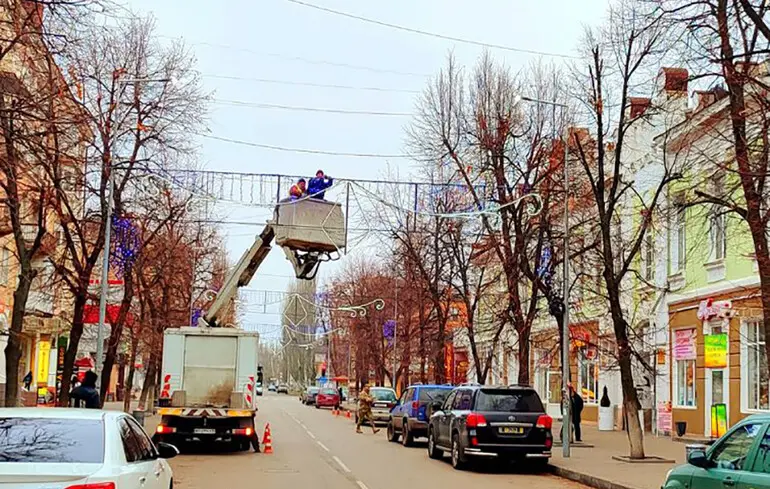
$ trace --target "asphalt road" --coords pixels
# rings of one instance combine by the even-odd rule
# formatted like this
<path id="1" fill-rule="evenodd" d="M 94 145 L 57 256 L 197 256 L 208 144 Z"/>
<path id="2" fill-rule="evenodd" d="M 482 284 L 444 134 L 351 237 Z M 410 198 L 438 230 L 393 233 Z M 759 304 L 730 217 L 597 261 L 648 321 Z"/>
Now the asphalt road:
<path id="1" fill-rule="evenodd" d="M 546 474 L 534 474 L 521 467 L 511 466 L 503 467 L 487 466 L 476 472 L 460 472 L 453 469 L 446 458 L 443 462 L 428 459 L 425 444 L 418 442 L 414 449 L 387 442 L 384 429 L 374 436 L 370 429 L 363 434 L 356 434 L 352 420 L 333 416 L 330 411 L 305 407 L 294 397 L 273 394 L 259 398 L 260 438 L 268 421 L 271 427 L 274 453 L 270 455 L 251 452 L 227 453 L 212 447 L 192 447 L 170 462 L 174 471 L 175 489 L 228 489 L 238 487 L 268 489 L 300 488 L 327 489 L 391 489 L 395 487 L 411 487 L 451 489 L 467 489 L 480 486 L 489 489 L 524 487 L 528 489 L 580 489 L 584 486 Z"/>

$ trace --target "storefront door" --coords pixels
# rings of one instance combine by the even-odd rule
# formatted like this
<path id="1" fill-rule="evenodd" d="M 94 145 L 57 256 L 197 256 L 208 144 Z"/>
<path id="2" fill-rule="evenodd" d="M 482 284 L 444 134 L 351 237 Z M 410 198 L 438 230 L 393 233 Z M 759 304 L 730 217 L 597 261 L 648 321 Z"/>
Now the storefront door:
<path id="1" fill-rule="evenodd" d="M 727 407 L 724 412 L 729 413 L 729 355 L 726 355 L 727 359 L 727 365 L 722 368 L 705 368 L 705 421 L 705 436 L 710 437 L 716 437 L 724 434 L 722 428 L 717 434 L 717 428 L 712 425 L 712 406 L 723 404 Z M 704 323 L 704 334 L 708 335 L 727 334 L 729 322 L 719 319 L 715 319 Z M 726 422 L 728 428 L 730 425 L 729 416 Z"/>

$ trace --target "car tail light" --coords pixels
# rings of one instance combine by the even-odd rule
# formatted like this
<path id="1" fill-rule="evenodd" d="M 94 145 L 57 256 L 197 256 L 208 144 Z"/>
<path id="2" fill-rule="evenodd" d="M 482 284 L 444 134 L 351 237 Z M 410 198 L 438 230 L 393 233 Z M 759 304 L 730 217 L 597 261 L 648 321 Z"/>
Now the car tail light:
<path id="1" fill-rule="evenodd" d="M 388 406 L 389 409 L 392 409 L 395 405 L 396 404 L 392 402 L 388 402 L 387 406 Z"/>
<path id="2" fill-rule="evenodd" d="M 547 415 L 541 415 L 537 420 L 536 427 L 538 428 L 547 429 L 551 430 L 553 423 L 553 419 L 551 416 Z"/>
<path id="3" fill-rule="evenodd" d="M 114 482 L 102 482 L 100 483 L 91 483 L 68 486 L 64 489 L 116 489 L 116 486 Z"/>
<path id="4" fill-rule="evenodd" d="M 253 429 L 249 427 L 241 429 L 233 429 L 232 432 L 234 435 L 238 435 L 251 436 L 253 433 Z"/>
<path id="5" fill-rule="evenodd" d="M 419 409 L 419 402 L 417 401 L 413 401 L 411 405 L 413 410 L 415 410 Z"/>
<path id="6" fill-rule="evenodd" d="M 466 419 L 466 425 L 468 428 L 485 427 L 487 426 L 487 422 L 484 416 L 480 414 L 476 413 L 470 413 Z"/>
<path id="7" fill-rule="evenodd" d="M 553 441 L 552 438 L 547 438 L 545 442 L 545 447 L 549 449 L 552 448 Z"/>
<path id="8" fill-rule="evenodd" d="M 163 425 L 158 425 L 156 429 L 156 433 L 161 434 L 165 434 L 174 433 L 176 432 L 176 428 Z"/>

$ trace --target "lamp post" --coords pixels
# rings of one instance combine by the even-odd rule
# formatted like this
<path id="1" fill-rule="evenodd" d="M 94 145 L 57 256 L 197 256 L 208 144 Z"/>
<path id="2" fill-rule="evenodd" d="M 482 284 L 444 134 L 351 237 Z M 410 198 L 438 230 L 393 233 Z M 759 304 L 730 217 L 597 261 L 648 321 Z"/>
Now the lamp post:
<path id="1" fill-rule="evenodd" d="M 564 131 L 564 158 L 563 181 L 565 191 L 564 202 L 563 276 L 562 339 L 562 411 L 563 415 L 562 438 L 563 457 L 570 458 L 570 447 L 572 430 L 571 423 L 571 411 L 569 391 L 569 297 L 570 293 L 569 276 L 569 213 L 568 198 L 569 182 L 568 151 L 569 129 L 566 123 L 567 104 L 521 96 L 517 96 L 515 102 L 524 101 L 547 106 L 560 107 L 565 126 Z"/>
<path id="2" fill-rule="evenodd" d="M 117 167 L 110 162 L 108 164 L 108 189 L 109 193 L 106 197 L 105 233 L 104 237 L 100 290 L 99 319 L 97 333 L 97 348 L 95 366 L 95 371 L 97 375 L 101 374 L 102 367 L 104 334 L 104 326 L 106 318 L 106 311 L 108 287 L 109 267 L 109 255 L 111 236 L 112 204 L 115 184 L 114 179 L 114 170 Z M 128 79 L 120 78 L 117 80 L 118 94 L 123 85 L 134 83 L 140 83 L 144 82 L 151 83 L 155 82 L 160 83 L 167 83 L 173 81 L 169 78 L 157 79 L 146 79 L 138 78 Z"/>

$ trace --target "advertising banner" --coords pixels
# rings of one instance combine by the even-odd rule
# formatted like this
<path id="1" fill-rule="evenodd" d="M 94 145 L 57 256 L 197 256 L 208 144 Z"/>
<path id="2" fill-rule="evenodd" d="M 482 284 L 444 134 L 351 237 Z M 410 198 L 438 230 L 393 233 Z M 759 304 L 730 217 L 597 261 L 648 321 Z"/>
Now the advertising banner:
<path id="1" fill-rule="evenodd" d="M 727 368 L 728 346 L 728 339 L 727 334 L 713 334 L 704 336 L 704 349 L 705 357 L 704 362 L 706 368 Z"/>
<path id="2" fill-rule="evenodd" d="M 696 360 L 696 331 L 694 327 L 690 329 L 685 329 L 675 330 L 674 335 L 673 352 L 674 360 Z"/>

